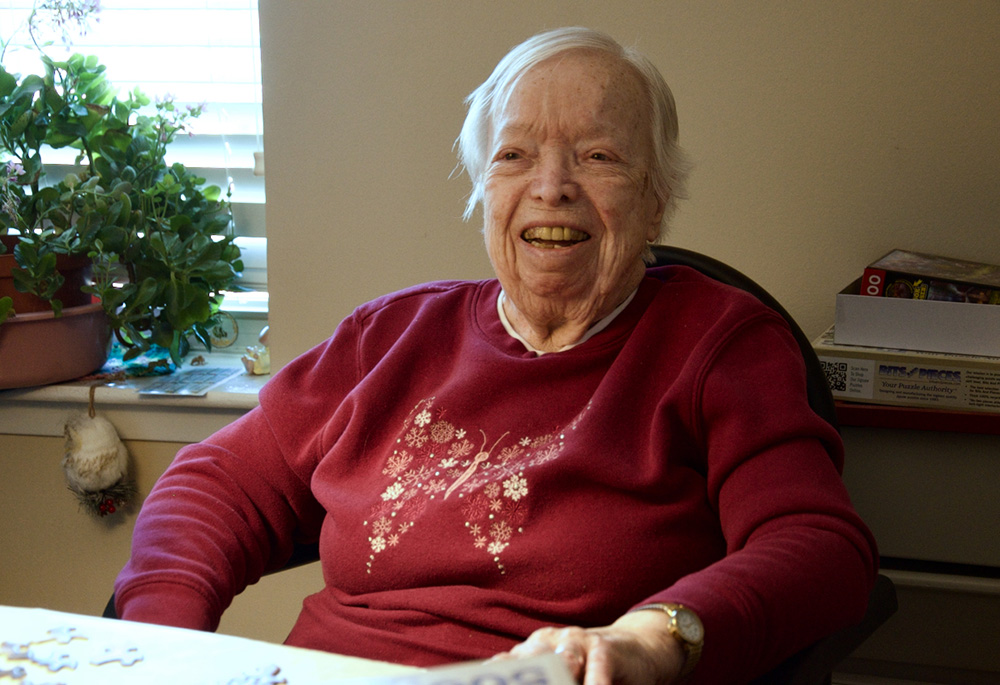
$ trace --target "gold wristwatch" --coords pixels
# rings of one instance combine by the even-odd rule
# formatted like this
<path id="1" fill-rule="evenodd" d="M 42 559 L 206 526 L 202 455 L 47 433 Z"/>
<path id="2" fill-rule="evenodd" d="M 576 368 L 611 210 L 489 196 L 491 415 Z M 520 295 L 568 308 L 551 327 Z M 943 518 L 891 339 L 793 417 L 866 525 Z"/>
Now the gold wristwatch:
<path id="1" fill-rule="evenodd" d="M 633 611 L 646 610 L 657 610 L 666 613 L 670 618 L 668 629 L 672 636 L 680 642 L 685 654 L 685 659 L 679 677 L 682 678 L 690 674 L 696 666 L 700 658 L 704 642 L 704 628 L 702 622 L 695 612 L 682 604 L 668 603 L 653 603 L 638 607 Z"/>

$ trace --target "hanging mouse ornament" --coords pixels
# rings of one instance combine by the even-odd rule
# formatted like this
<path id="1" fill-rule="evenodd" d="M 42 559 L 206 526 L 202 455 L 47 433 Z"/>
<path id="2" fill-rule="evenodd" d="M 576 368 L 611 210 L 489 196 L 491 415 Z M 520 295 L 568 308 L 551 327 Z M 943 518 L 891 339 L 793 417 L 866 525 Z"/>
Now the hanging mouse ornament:
<path id="1" fill-rule="evenodd" d="M 92 386 L 89 411 L 70 418 L 65 425 L 65 455 L 62 462 L 68 487 L 88 510 L 101 516 L 113 514 L 130 502 L 136 491 L 134 483 L 127 478 L 128 462 L 128 452 L 111 423 L 102 417 L 96 415 L 93 402 L 94 390 Z"/>

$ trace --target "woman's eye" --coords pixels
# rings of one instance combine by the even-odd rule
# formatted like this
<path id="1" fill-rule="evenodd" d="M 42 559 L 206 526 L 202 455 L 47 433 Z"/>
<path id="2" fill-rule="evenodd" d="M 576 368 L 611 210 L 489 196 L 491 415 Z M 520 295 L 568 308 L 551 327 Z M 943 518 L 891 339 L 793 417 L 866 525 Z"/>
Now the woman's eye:
<path id="1" fill-rule="evenodd" d="M 520 158 L 519 154 L 515 152 L 505 152 L 501 158 L 506 161 L 511 161 L 516 160 Z"/>
<path id="2" fill-rule="evenodd" d="M 590 155 L 591 159 L 599 161 L 610 161 L 610 157 L 606 154 L 601 152 L 595 152 Z"/>

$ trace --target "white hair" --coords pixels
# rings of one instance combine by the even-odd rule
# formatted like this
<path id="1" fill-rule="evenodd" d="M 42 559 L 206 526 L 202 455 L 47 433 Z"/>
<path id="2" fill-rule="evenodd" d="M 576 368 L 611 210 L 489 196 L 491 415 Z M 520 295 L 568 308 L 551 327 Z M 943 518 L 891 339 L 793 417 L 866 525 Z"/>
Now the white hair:
<path id="1" fill-rule="evenodd" d="M 535 66 L 562 52 L 581 48 L 604 52 L 620 59 L 634 70 L 639 79 L 649 107 L 653 148 L 653 158 L 650 173 L 653 192 L 664 208 L 660 234 L 664 234 L 669 216 L 676 210 L 676 200 L 686 198 L 685 184 L 690 165 L 686 155 L 678 144 L 678 123 L 674 99 L 669 87 L 655 65 L 633 48 L 625 48 L 606 34 L 586 28 L 568 27 L 548 31 L 535 35 L 512 49 L 498 64 L 488 79 L 466 98 L 468 113 L 457 142 L 459 162 L 469 174 L 473 185 L 463 217 L 468 220 L 484 195 L 484 175 L 489 158 L 491 129 L 497 115 L 502 112 L 521 77 Z"/>

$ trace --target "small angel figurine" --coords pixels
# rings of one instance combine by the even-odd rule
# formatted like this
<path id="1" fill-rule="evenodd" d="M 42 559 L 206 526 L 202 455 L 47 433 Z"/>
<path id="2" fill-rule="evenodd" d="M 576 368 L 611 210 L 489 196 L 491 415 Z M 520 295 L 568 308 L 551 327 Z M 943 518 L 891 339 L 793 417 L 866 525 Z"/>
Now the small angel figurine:
<path id="1" fill-rule="evenodd" d="M 245 353 L 241 358 L 241 360 L 247 373 L 251 375 L 266 375 L 270 373 L 270 364 L 269 351 L 267 344 L 269 327 L 265 326 L 261 331 L 258 338 L 260 345 L 248 346 Z"/>

